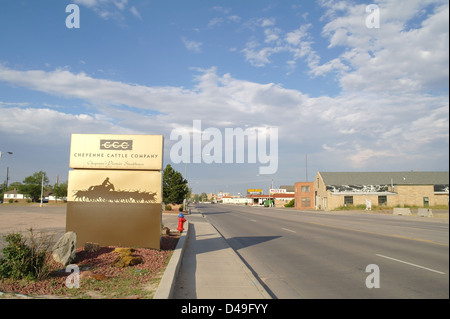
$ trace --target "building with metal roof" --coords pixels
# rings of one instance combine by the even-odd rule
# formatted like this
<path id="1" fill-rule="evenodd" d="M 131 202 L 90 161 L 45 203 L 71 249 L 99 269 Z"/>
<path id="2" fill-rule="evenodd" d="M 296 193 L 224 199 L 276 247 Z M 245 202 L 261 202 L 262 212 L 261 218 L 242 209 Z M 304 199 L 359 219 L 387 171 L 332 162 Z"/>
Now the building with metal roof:
<path id="1" fill-rule="evenodd" d="M 391 207 L 397 207 L 414 206 L 418 207 L 439 206 L 448 206 L 449 200 L 449 172 L 432 172 L 411 171 L 407 172 L 318 172 L 314 181 L 315 201 L 315 209 L 332 210 L 342 206 L 352 205 L 357 206 L 369 204 L 370 205 L 385 205 Z"/>

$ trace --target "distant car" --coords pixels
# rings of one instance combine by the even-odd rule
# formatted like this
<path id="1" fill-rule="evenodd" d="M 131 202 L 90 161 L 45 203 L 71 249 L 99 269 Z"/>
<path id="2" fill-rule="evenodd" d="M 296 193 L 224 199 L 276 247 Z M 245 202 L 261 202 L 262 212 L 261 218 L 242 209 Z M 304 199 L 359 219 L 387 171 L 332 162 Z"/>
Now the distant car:
<path id="1" fill-rule="evenodd" d="M 211 204 L 215 204 L 215 202 L 213 201 L 211 201 Z"/>

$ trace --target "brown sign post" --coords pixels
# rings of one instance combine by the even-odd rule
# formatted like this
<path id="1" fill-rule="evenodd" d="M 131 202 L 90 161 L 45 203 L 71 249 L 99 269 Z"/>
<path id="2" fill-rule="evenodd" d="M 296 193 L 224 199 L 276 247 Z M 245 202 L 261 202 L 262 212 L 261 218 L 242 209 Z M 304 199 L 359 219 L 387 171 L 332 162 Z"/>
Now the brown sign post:
<path id="1" fill-rule="evenodd" d="M 114 135 L 92 134 L 73 134 L 71 143 L 70 166 L 73 170 L 69 172 L 66 231 L 73 231 L 77 233 L 77 244 L 80 248 L 87 242 L 93 242 L 106 246 L 128 246 L 160 249 L 162 188 L 162 175 L 163 135 Z"/>

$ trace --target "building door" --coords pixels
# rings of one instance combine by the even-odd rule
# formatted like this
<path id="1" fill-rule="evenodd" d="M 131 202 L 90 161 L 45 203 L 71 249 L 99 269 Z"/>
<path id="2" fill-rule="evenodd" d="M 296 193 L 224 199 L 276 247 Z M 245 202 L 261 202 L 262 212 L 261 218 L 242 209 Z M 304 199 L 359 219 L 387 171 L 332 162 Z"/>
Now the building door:
<path id="1" fill-rule="evenodd" d="M 314 194 L 314 206 L 317 210 L 317 191 L 315 191 Z"/>

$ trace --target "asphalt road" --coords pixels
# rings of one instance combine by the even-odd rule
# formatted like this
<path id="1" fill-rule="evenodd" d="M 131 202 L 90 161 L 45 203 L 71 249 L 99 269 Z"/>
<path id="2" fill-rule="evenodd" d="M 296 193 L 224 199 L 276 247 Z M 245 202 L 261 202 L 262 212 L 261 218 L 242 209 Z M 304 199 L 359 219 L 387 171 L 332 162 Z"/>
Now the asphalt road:
<path id="1" fill-rule="evenodd" d="M 449 226 L 448 219 L 437 219 L 364 213 L 305 212 L 293 210 L 226 205 L 222 204 L 208 204 L 196 206 L 218 230 L 260 280 L 274 298 L 289 298 L 326 299 L 335 298 L 348 299 L 371 298 L 387 299 L 394 298 L 406 299 L 419 298 L 449 298 Z"/>

